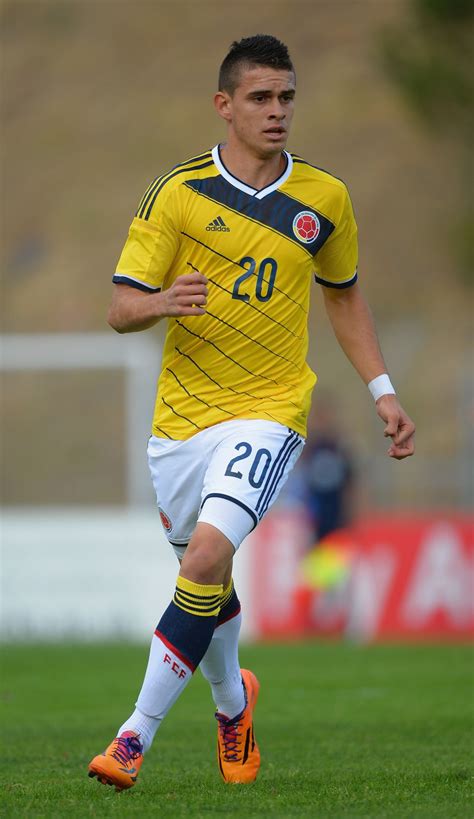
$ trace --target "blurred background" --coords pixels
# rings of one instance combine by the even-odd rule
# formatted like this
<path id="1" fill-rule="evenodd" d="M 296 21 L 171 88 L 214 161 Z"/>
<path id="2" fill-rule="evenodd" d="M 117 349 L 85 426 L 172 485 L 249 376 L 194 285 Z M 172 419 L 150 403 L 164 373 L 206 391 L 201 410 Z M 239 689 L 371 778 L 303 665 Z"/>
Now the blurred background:
<path id="1" fill-rule="evenodd" d="M 301 569 L 308 549 L 322 537 L 310 458 L 301 466 L 273 514 L 240 552 L 237 570 L 247 611 L 246 636 L 319 633 L 321 629 L 367 639 L 412 631 L 458 637 L 472 633 L 472 473 L 474 402 L 472 387 L 472 267 L 470 129 L 472 122 L 472 0 L 259 0 L 186 2 L 155 0 L 4 0 L 2 7 L 2 442 L 2 591 L 4 637 L 103 636 L 112 633 L 145 639 L 167 601 L 176 567 L 163 538 L 147 471 L 145 454 L 164 327 L 126 338 L 117 335 L 105 324 L 112 275 L 138 201 L 151 180 L 185 158 L 204 151 L 224 137 L 212 105 L 218 68 L 232 41 L 258 32 L 271 33 L 287 42 L 297 70 L 297 107 L 289 149 L 344 179 L 351 191 L 360 233 L 360 281 L 374 312 L 389 371 L 406 409 L 417 424 L 417 456 L 403 463 L 391 463 L 370 395 L 340 351 L 326 319 L 317 285 L 312 295 L 309 362 L 318 375 L 311 443 L 317 447 L 330 406 L 330 449 L 340 449 L 349 464 L 340 472 L 345 511 L 332 527 L 344 532 L 314 568 Z M 401 597 L 396 623 L 383 632 L 384 604 L 366 611 L 367 602 L 383 589 L 385 603 L 402 576 L 408 598 Z M 264 559 L 277 569 L 266 585 L 270 602 L 279 589 L 282 612 L 270 622 L 254 590 Z M 120 591 L 138 594 L 138 614 L 131 626 L 116 601 Z M 325 455 L 323 485 L 332 467 Z"/>

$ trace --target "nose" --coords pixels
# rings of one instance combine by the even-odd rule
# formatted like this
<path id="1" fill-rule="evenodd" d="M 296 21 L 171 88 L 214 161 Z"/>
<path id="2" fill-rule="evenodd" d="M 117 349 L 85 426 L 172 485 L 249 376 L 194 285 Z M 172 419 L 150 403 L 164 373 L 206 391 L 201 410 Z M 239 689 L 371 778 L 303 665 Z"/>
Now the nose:
<path id="1" fill-rule="evenodd" d="M 284 119 L 286 115 L 284 108 L 281 103 L 277 98 L 273 104 L 271 109 L 269 113 L 269 118 L 276 119 L 280 121 Z"/>

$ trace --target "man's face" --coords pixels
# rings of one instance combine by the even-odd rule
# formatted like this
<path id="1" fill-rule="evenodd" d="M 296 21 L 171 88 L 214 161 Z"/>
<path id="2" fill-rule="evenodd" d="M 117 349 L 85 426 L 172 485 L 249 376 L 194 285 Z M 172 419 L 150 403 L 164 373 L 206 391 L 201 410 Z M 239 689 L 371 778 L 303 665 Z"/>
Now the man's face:
<path id="1" fill-rule="evenodd" d="M 228 122 L 229 130 L 238 141 L 255 155 L 264 158 L 280 153 L 286 144 L 294 110 L 295 78 L 293 72 L 262 66 L 245 67 L 241 66 L 239 76 L 239 83 L 232 96 L 224 92 L 216 95 L 216 106 L 219 113 Z"/>

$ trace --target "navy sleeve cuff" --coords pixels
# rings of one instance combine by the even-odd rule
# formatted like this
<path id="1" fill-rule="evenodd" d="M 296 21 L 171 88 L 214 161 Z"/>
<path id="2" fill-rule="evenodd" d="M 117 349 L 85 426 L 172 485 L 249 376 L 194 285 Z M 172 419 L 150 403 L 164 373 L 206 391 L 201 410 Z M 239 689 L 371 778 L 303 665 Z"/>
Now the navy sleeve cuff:
<path id="1" fill-rule="evenodd" d="M 344 289 L 349 287 L 356 283 L 358 276 L 357 271 L 350 280 L 343 282 L 338 283 L 329 281 L 321 278 L 315 275 L 315 281 L 320 284 L 326 287 L 338 289 Z"/>
<path id="2" fill-rule="evenodd" d="M 130 277 L 115 274 L 112 279 L 114 284 L 125 284 L 129 286 L 133 287 L 144 292 L 151 293 L 160 292 L 162 288 L 154 288 L 145 284 L 144 283 Z"/>

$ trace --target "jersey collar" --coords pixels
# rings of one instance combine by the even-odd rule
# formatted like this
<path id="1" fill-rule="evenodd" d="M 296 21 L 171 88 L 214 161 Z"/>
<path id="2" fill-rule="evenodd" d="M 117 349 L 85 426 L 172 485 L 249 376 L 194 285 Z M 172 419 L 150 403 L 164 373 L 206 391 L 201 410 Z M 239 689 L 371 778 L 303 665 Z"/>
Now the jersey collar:
<path id="1" fill-rule="evenodd" d="M 285 170 L 274 182 L 260 190 L 258 190 L 246 184 L 231 174 L 222 161 L 220 154 L 220 146 L 216 145 L 212 150 L 212 158 L 221 175 L 232 185 L 238 189 L 258 199 L 262 199 L 266 196 L 279 188 L 289 177 L 293 168 L 293 160 L 291 156 L 287 151 L 283 151 L 287 162 Z"/>

